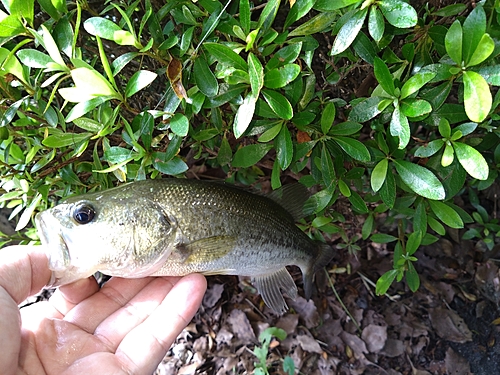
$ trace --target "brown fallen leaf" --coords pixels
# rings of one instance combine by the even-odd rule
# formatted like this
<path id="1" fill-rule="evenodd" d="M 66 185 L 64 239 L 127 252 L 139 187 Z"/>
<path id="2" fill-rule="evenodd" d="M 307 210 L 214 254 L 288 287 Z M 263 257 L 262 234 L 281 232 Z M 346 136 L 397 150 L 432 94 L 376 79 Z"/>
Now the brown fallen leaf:
<path id="1" fill-rule="evenodd" d="M 445 363 L 447 374 L 452 375 L 467 375 L 471 374 L 470 366 L 467 360 L 458 354 L 449 347 L 446 352 L 445 359 Z"/>
<path id="2" fill-rule="evenodd" d="M 368 349 L 371 353 L 377 353 L 384 348 L 387 338 L 387 326 L 381 326 L 373 324 L 370 324 L 364 328 L 362 332 L 362 336 L 361 336 L 363 340 L 366 344 Z"/>
<path id="3" fill-rule="evenodd" d="M 442 338 L 449 341 L 460 343 L 464 343 L 472 340 L 472 333 L 462 318 L 452 310 L 440 308 L 429 309 L 429 316 L 433 327 L 438 335 Z"/>

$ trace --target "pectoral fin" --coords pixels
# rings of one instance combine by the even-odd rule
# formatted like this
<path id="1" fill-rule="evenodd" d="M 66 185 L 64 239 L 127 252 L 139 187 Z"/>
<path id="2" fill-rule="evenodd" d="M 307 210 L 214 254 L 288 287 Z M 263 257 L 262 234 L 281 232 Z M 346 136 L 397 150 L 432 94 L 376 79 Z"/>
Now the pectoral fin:
<path id="1" fill-rule="evenodd" d="M 185 258 L 184 262 L 189 263 L 207 263 L 220 258 L 226 255 L 233 250 L 236 244 L 237 238 L 233 236 L 214 236 L 194 241 L 186 244 L 181 244 L 177 246 L 177 251 Z"/>
<path id="2" fill-rule="evenodd" d="M 258 276 L 254 278 L 254 284 L 267 306 L 271 308 L 281 315 L 287 311 L 288 307 L 286 304 L 280 289 L 282 289 L 290 298 L 295 299 L 297 295 L 297 288 L 292 278 L 286 268 L 283 268 L 275 272 L 269 274 Z"/>

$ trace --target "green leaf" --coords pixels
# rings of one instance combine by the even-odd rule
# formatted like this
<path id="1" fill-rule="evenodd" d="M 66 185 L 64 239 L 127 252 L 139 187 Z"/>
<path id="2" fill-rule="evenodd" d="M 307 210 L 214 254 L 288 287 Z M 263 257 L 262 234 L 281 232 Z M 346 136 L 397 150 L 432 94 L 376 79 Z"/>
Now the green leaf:
<path id="1" fill-rule="evenodd" d="M 410 255 L 414 254 L 420 245 L 423 237 L 421 232 L 416 231 L 410 234 L 406 243 L 406 251 L 408 255 Z"/>
<path id="2" fill-rule="evenodd" d="M 441 118 L 438 125 L 438 129 L 441 136 L 445 138 L 449 138 L 451 135 L 451 128 L 449 122 L 445 118 Z"/>
<path id="3" fill-rule="evenodd" d="M 436 76 L 436 72 L 422 72 L 414 75 L 409 79 L 405 82 L 401 89 L 400 99 L 403 99 L 411 95 L 416 92 Z"/>
<path id="4" fill-rule="evenodd" d="M 413 264 L 414 263 L 408 263 L 407 266 L 408 268 L 405 275 L 408 286 L 412 292 L 416 292 L 418 289 L 420 285 L 420 281 L 419 276 Z"/>
<path id="5" fill-rule="evenodd" d="M 338 182 L 338 186 L 340 191 L 342 195 L 349 198 L 350 196 L 351 198 L 352 193 L 349 187 L 343 180 L 339 179 Z M 351 204 L 355 205 L 355 203 L 351 202 Z"/>
<path id="6" fill-rule="evenodd" d="M 255 110 L 256 101 L 256 97 L 254 97 L 252 91 L 244 98 L 243 102 L 238 109 L 235 116 L 233 126 L 233 131 L 236 138 L 241 137 L 247 129 L 253 117 Z"/>
<path id="7" fill-rule="evenodd" d="M 384 183 L 386 179 L 388 168 L 388 161 L 385 157 L 384 159 L 380 160 L 374 168 L 371 174 L 371 186 L 374 192 L 378 192 Z"/>
<path id="8" fill-rule="evenodd" d="M 387 99 L 385 98 L 377 96 L 375 97 L 371 97 L 364 100 L 355 105 L 349 115 L 348 119 L 355 122 L 362 123 L 370 120 L 375 117 L 382 112 L 384 108 L 380 108 L 381 103 Z"/>
<path id="9" fill-rule="evenodd" d="M 209 66 L 205 59 L 201 55 L 194 61 L 193 70 L 194 77 L 196 84 L 202 93 L 208 97 L 212 97 L 218 94 L 218 83 L 216 78 L 213 72 L 211 71 Z"/>
<path id="10" fill-rule="evenodd" d="M 413 222 L 413 228 L 414 232 L 420 233 L 423 236 L 427 231 L 427 215 L 425 207 L 423 202 L 421 201 L 417 206 L 415 212 Z"/>
<path id="11" fill-rule="evenodd" d="M 283 361 L 283 370 L 286 374 L 291 375 L 295 374 L 295 364 L 293 360 L 290 356 L 285 356 L 284 360 Z"/>
<path id="12" fill-rule="evenodd" d="M 251 88 L 253 96 L 256 98 L 258 97 L 261 89 L 262 89 L 264 82 L 264 77 L 263 68 L 261 63 L 257 57 L 251 52 L 250 52 L 248 56 L 248 65 L 249 69 L 248 69 Z"/>
<path id="13" fill-rule="evenodd" d="M 317 0 L 314 5 L 314 9 L 321 11 L 331 11 L 343 8 L 348 6 L 359 2 L 359 0 L 334 0 L 336 1 L 328 0 Z"/>
<path id="14" fill-rule="evenodd" d="M 12 15 L 8 15 L 0 21 L 0 37 L 4 37 L 6 38 L 16 36 L 25 32 L 25 28 L 23 24 L 17 16 Z"/>
<path id="15" fill-rule="evenodd" d="M 53 148 L 57 148 L 69 146 L 74 146 L 79 143 L 88 140 L 94 134 L 90 133 L 59 133 L 57 134 L 50 135 L 42 141 L 42 144 L 48 147 Z"/>
<path id="16" fill-rule="evenodd" d="M 283 127 L 283 122 L 282 120 L 278 120 L 276 124 L 270 128 L 265 131 L 258 139 L 259 142 L 268 142 L 272 140 L 278 135 L 281 130 L 282 125 Z"/>
<path id="17" fill-rule="evenodd" d="M 71 70 L 71 75 L 76 86 L 72 87 L 59 89 L 59 92 L 64 99 L 73 102 L 83 102 L 99 96 L 109 96 L 117 98 L 121 98 L 119 95 L 114 89 L 110 83 L 98 72 L 95 70 L 83 67 Z"/>
<path id="18" fill-rule="evenodd" d="M 314 5 L 316 1 L 314 0 L 296 0 L 287 15 L 283 28 L 285 30 L 292 24 L 301 18 L 305 15 L 311 10 Z"/>
<path id="19" fill-rule="evenodd" d="M 464 89 L 464 101 L 465 111 L 470 120 L 477 122 L 481 122 L 485 120 L 488 115 L 492 105 L 492 96 L 488 84 L 480 74 L 472 71 L 464 71 L 463 75 Z"/>
<path id="20" fill-rule="evenodd" d="M 431 171 L 419 165 L 402 160 L 394 160 L 395 167 L 402 180 L 404 181 L 406 185 L 416 193 L 426 198 L 437 200 L 441 200 L 445 198 L 445 191 L 441 183 Z"/>
<path id="21" fill-rule="evenodd" d="M 408 98 L 401 102 L 400 101 L 401 111 L 405 116 L 412 118 L 423 116 L 430 113 L 432 111 L 432 107 L 428 101 L 421 99 Z"/>
<path id="22" fill-rule="evenodd" d="M 112 164 L 117 164 L 132 160 L 137 156 L 137 153 L 133 152 L 133 150 L 120 147 L 116 146 L 112 146 L 105 150 L 104 155 L 104 160 Z"/>
<path id="23" fill-rule="evenodd" d="M 359 161 L 366 162 L 370 161 L 371 157 L 369 152 L 365 145 L 359 141 L 352 138 L 340 136 L 337 136 L 332 139 L 348 154 L 348 155 L 355 159 Z"/>
<path id="24" fill-rule="evenodd" d="M 77 126 L 82 129 L 93 133 L 97 133 L 101 131 L 103 129 L 104 125 L 100 123 L 99 122 L 89 118 L 79 118 L 72 121 Z"/>
<path id="25" fill-rule="evenodd" d="M 300 66 L 296 64 L 287 64 L 280 68 L 275 68 L 270 70 L 265 74 L 264 79 L 264 85 L 268 88 L 280 88 L 285 86 L 297 78 L 300 73 Z"/>
<path id="26" fill-rule="evenodd" d="M 409 4 L 403 1 L 399 0 L 383 0 L 379 2 L 379 6 L 384 16 L 390 24 L 396 27 L 401 28 L 409 28 L 414 27 L 417 23 L 418 18 L 417 13 L 413 7 Z"/>
<path id="27" fill-rule="evenodd" d="M 379 295 L 383 295 L 386 293 L 398 274 L 398 270 L 392 270 L 388 271 L 381 276 L 377 281 L 376 286 L 376 294 Z"/>
<path id="28" fill-rule="evenodd" d="M 359 212 L 363 214 L 365 214 L 369 212 L 365 202 L 364 201 L 356 191 L 351 191 L 351 194 L 348 198 L 354 209 Z"/>
<path id="29" fill-rule="evenodd" d="M 273 22 L 275 18 L 280 4 L 280 0 L 269 0 L 266 4 L 260 15 L 256 28 L 260 30 L 259 34 L 262 35 L 268 31 Z"/>
<path id="30" fill-rule="evenodd" d="M 385 27 L 385 23 L 382 14 L 379 9 L 375 6 L 371 6 L 370 9 L 368 21 L 368 27 L 369 33 L 374 40 L 378 43 L 382 38 L 384 33 Z"/>
<path id="31" fill-rule="evenodd" d="M 473 54 L 480 42 L 486 30 L 486 15 L 484 10 L 482 6 L 476 6 L 467 17 L 463 24 L 463 61 L 469 62 Z"/>
<path id="32" fill-rule="evenodd" d="M 222 139 L 220 147 L 217 156 L 217 160 L 221 166 L 222 166 L 226 165 L 230 163 L 232 158 L 232 152 L 231 147 L 225 135 Z"/>
<path id="33" fill-rule="evenodd" d="M 336 55 L 341 53 L 345 51 L 352 43 L 358 34 L 362 27 L 368 11 L 368 8 L 364 8 L 356 11 L 347 21 L 340 29 L 334 41 L 331 53 L 332 55 Z"/>
<path id="34" fill-rule="evenodd" d="M 373 242 L 378 243 L 388 243 L 393 242 L 398 240 L 398 238 L 394 236 L 388 234 L 382 233 L 375 233 L 377 234 L 373 234 L 370 238 Z"/>
<path id="35" fill-rule="evenodd" d="M 431 209 L 436 216 L 445 224 L 452 228 L 459 229 L 463 228 L 464 224 L 460 216 L 453 208 L 442 202 L 430 200 L 428 202 Z"/>
<path id="36" fill-rule="evenodd" d="M 189 122 L 186 116 L 182 114 L 178 113 L 175 113 L 170 120 L 170 127 L 173 132 L 179 136 L 183 137 L 187 135 L 189 130 Z"/>
<path id="37" fill-rule="evenodd" d="M 481 153 L 474 148 L 468 145 L 461 142 L 452 142 L 453 147 L 458 160 L 467 173 L 473 177 L 480 180 L 485 180 L 488 178 L 489 170 L 488 164 L 484 158 Z"/>
<path id="38" fill-rule="evenodd" d="M 441 160 L 441 165 L 444 167 L 446 167 L 452 164 L 454 159 L 454 153 L 453 148 L 450 144 L 446 143 L 445 146 Z"/>
<path id="39" fill-rule="evenodd" d="M 374 215 L 371 213 L 370 213 L 363 224 L 362 229 L 362 239 L 365 240 L 371 235 L 375 222 Z"/>
<path id="40" fill-rule="evenodd" d="M 428 216 L 428 221 L 429 227 L 433 230 L 438 234 L 442 236 L 446 235 L 446 231 L 443 225 L 431 216 Z"/>
<path id="41" fill-rule="evenodd" d="M 390 127 L 390 131 L 391 135 L 399 138 L 398 148 L 401 149 L 405 148 L 408 144 L 410 139 L 410 132 L 409 123 L 407 118 L 400 109 L 399 104 L 395 108 L 391 118 Z"/>
<path id="42" fill-rule="evenodd" d="M 493 52 L 495 48 L 495 44 L 492 38 L 488 34 L 484 34 L 479 43 L 473 54 L 468 62 L 466 62 L 466 66 L 474 66 L 479 64 L 486 60 Z"/>
<path id="43" fill-rule="evenodd" d="M 334 167 L 331 155 L 325 143 L 324 142 L 321 152 L 321 169 L 323 181 L 325 186 L 325 190 L 333 192 L 335 186 L 336 180 L 336 176 Z"/>
<path id="44" fill-rule="evenodd" d="M 163 174 L 170 175 L 174 176 L 183 173 L 188 170 L 188 166 L 183 160 L 178 157 L 174 157 L 173 159 L 167 161 L 163 161 L 158 159 L 153 159 L 153 167 Z"/>
<path id="45" fill-rule="evenodd" d="M 86 114 L 107 101 L 108 101 L 114 98 L 111 96 L 101 96 L 103 97 L 98 97 L 79 103 L 72 108 L 65 119 L 66 122 L 70 122 Z"/>
<path id="46" fill-rule="evenodd" d="M 468 8 L 466 4 L 460 4 L 456 3 L 458 4 L 452 4 L 436 10 L 431 13 L 434 15 L 444 17 L 448 17 L 457 15 L 461 13 Z"/>
<path id="47" fill-rule="evenodd" d="M 277 68 L 284 65 L 295 62 L 299 55 L 303 45 L 302 41 L 301 42 L 293 43 L 277 51 L 274 55 L 268 62 L 266 65 L 266 70 L 268 71 L 272 69 Z"/>
<path id="48" fill-rule="evenodd" d="M 32 68 L 46 68 L 49 63 L 55 64 L 54 60 L 49 56 L 37 50 L 31 49 L 23 49 L 18 51 L 16 55 L 17 55 L 20 61 L 25 65 Z"/>
<path id="49" fill-rule="evenodd" d="M 356 122 L 350 121 L 346 121 L 332 126 L 328 132 L 329 135 L 337 136 L 338 135 L 342 136 L 346 136 L 355 134 L 360 131 L 363 127 L 364 126 Z"/>
<path id="50" fill-rule="evenodd" d="M 310 35 L 322 32 L 331 26 L 332 22 L 339 16 L 336 12 L 326 12 L 324 13 L 320 13 L 296 28 L 289 33 L 289 37 L 302 36 Z"/>
<path id="51" fill-rule="evenodd" d="M 248 71 L 248 65 L 243 58 L 236 53 L 230 48 L 225 45 L 216 43 L 207 43 L 209 42 L 203 44 L 203 46 L 206 50 L 208 54 L 214 56 L 217 61 L 224 64 L 244 71 Z"/>
<path id="52" fill-rule="evenodd" d="M 439 151 L 443 146 L 445 142 L 441 139 L 436 139 L 423 146 L 421 146 L 415 151 L 415 155 L 416 157 L 425 158 L 429 157 L 433 155 Z"/>
<path id="53" fill-rule="evenodd" d="M 153 72 L 145 70 L 140 70 L 135 72 L 129 80 L 125 89 L 125 93 L 124 94 L 126 98 L 128 98 L 147 86 L 155 80 L 157 76 L 157 74 Z"/>
<path id="54" fill-rule="evenodd" d="M 239 9 L 240 17 L 239 15 L 240 24 L 245 34 L 248 34 L 250 30 L 250 24 L 251 20 L 250 13 L 250 7 L 249 0 L 240 0 L 239 3 Z"/>
<path id="55" fill-rule="evenodd" d="M 293 145 L 290 133 L 287 126 L 283 125 L 276 139 L 276 143 L 275 147 L 277 151 L 277 159 L 279 163 L 281 170 L 285 170 L 290 164 L 293 158 Z"/>
<path id="56" fill-rule="evenodd" d="M 374 62 L 374 73 L 377 80 L 382 87 L 386 93 L 392 96 L 396 96 L 395 95 L 394 79 L 387 66 L 379 57 L 375 57 Z"/>
<path id="57" fill-rule="evenodd" d="M 328 102 L 324 108 L 321 115 L 321 129 L 323 134 L 328 134 L 329 131 L 333 124 L 335 118 L 336 112 L 336 108 L 333 102 Z"/>
<path id="58" fill-rule="evenodd" d="M 389 208 L 393 208 L 395 203 L 396 197 L 396 185 L 395 178 L 391 170 L 389 170 L 386 176 L 386 180 L 379 191 L 380 196 L 385 205 L 389 207 Z"/>
<path id="59" fill-rule="evenodd" d="M 463 32 L 462 27 L 459 20 L 455 20 L 448 30 L 445 37 L 445 45 L 446 51 L 450 57 L 457 65 L 461 66 L 463 60 L 462 59 Z"/>
<path id="60" fill-rule="evenodd" d="M 252 166 L 259 162 L 269 151 L 274 146 L 271 144 L 266 143 L 262 144 L 254 144 L 247 146 L 241 148 L 237 150 L 233 158 L 232 165 L 234 167 L 247 168 Z"/>
<path id="61" fill-rule="evenodd" d="M 289 101 L 281 94 L 277 92 L 272 90 L 267 90 L 262 90 L 262 94 L 267 103 L 271 108 L 276 115 L 286 120 L 290 120 L 293 116 L 293 110 L 291 105 Z"/>
<path id="62" fill-rule="evenodd" d="M 84 27 L 87 32 L 92 35 L 97 36 L 104 39 L 111 40 L 120 45 L 131 45 L 140 48 L 141 46 L 133 34 L 128 31 L 124 30 L 116 24 L 110 20 L 100 17 L 91 17 L 84 22 Z"/>

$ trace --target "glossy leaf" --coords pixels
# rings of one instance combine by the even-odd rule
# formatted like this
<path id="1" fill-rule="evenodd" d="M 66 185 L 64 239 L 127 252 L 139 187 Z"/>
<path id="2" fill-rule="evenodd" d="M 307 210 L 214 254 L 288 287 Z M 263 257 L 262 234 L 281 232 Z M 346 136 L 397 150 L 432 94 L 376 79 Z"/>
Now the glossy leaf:
<path id="1" fill-rule="evenodd" d="M 464 91 L 464 99 L 465 111 L 470 120 L 477 122 L 481 122 L 485 120 L 488 115 L 492 105 L 492 96 L 488 84 L 480 74 L 472 71 L 466 71 L 463 73 Z"/>
<path id="2" fill-rule="evenodd" d="M 488 34 L 484 34 L 468 62 L 466 62 L 466 66 L 474 66 L 479 64 L 486 60 L 493 52 L 495 48 L 495 44 L 492 38 Z"/>
<path id="3" fill-rule="evenodd" d="M 189 130 L 189 122 L 186 116 L 182 114 L 178 113 L 174 114 L 170 120 L 170 127 L 173 132 L 178 135 L 182 137 L 187 135 Z"/>
<path id="4" fill-rule="evenodd" d="M 457 65 L 461 65 L 463 60 L 462 59 L 462 53 L 463 35 L 462 26 L 459 21 L 460 20 L 455 20 L 448 30 L 445 37 L 445 47 L 447 52 L 450 57 Z"/>
<path id="5" fill-rule="evenodd" d="M 473 54 L 480 42 L 486 30 L 486 15 L 483 6 L 476 6 L 469 14 L 465 20 L 463 24 L 463 60 L 467 63 L 469 62 Z"/>
<path id="6" fill-rule="evenodd" d="M 99 96 L 109 96 L 119 98 L 119 94 L 114 89 L 110 83 L 99 73 L 95 70 L 81 67 L 81 68 L 71 70 L 71 75 L 75 83 L 75 87 L 71 87 L 59 89 L 59 92 L 64 99 L 73 102 L 83 102 Z"/>
<path id="7" fill-rule="evenodd" d="M 471 176 L 480 180 L 485 180 L 488 178 L 489 170 L 488 164 L 481 153 L 474 148 L 464 143 L 460 142 L 452 142 L 453 147 L 458 160 L 462 166 L 467 172 Z"/>
<path id="8" fill-rule="evenodd" d="M 379 191 L 380 196 L 384 204 L 390 208 L 394 207 L 396 196 L 396 185 L 395 178 L 393 174 L 391 168 L 387 174 L 386 179 L 384 183 Z"/>
<path id="9" fill-rule="evenodd" d="M 250 7 L 249 0 L 240 0 L 239 3 L 239 14 L 240 14 L 239 18 L 241 27 L 246 35 L 247 34 L 248 34 L 250 30 L 250 24 L 251 20 L 250 11 Z"/>
<path id="10" fill-rule="evenodd" d="M 183 173 L 188 170 L 188 166 L 182 159 L 178 157 L 174 157 L 173 159 L 167 161 L 163 161 L 156 159 L 153 160 L 153 164 L 154 168 L 164 174 L 174 176 Z"/>
<path id="11" fill-rule="evenodd" d="M 227 65 L 244 71 L 248 71 L 248 65 L 243 58 L 236 53 L 230 48 L 225 45 L 217 43 L 207 43 L 209 42 L 203 44 L 203 47 L 207 50 L 208 54 L 213 55 L 217 60 L 219 62 Z"/>
<path id="12" fill-rule="evenodd" d="M 293 110 L 291 105 L 289 101 L 281 94 L 273 90 L 267 90 L 262 90 L 262 94 L 267 103 L 276 115 L 286 120 L 290 120 L 293 116 Z"/>
<path id="13" fill-rule="evenodd" d="M 352 43 L 360 31 L 362 27 L 368 11 L 368 7 L 364 9 L 361 9 L 355 12 L 352 17 L 348 19 L 346 23 L 342 26 L 334 41 L 331 53 L 332 55 L 336 55 L 341 53 L 345 51 Z"/>
<path id="14" fill-rule="evenodd" d="M 451 165 L 454 159 L 454 153 L 453 148 L 451 145 L 447 144 L 445 144 L 445 146 L 441 160 L 441 165 L 444 167 Z"/>
<path id="15" fill-rule="evenodd" d="M 324 13 L 320 13 L 296 28 L 289 33 L 289 37 L 300 36 L 304 36 L 322 32 L 327 29 L 338 16 L 336 12 L 326 12 Z"/>
<path id="16" fill-rule="evenodd" d="M 327 103 L 322 112 L 321 117 L 321 129 L 323 134 L 328 134 L 329 131 L 333 124 L 335 118 L 336 112 L 336 108 L 334 104 L 335 103 L 330 102 L 328 103 Z"/>
<path id="17" fill-rule="evenodd" d="M 336 182 L 336 175 L 331 155 L 328 150 L 326 144 L 323 145 L 321 152 L 321 168 L 322 176 L 325 187 L 326 190 L 333 192 Z"/>
<path id="18" fill-rule="evenodd" d="M 385 157 L 384 159 L 380 160 L 374 168 L 371 174 L 371 186 L 374 192 L 378 192 L 384 183 L 386 179 L 388 168 L 388 161 Z"/>
<path id="19" fill-rule="evenodd" d="M 251 52 L 250 52 L 248 56 L 248 62 L 249 70 L 248 68 L 251 89 L 254 97 L 257 98 L 264 83 L 264 74 L 262 65 L 258 58 Z"/>
<path id="20" fill-rule="evenodd" d="M 280 68 L 275 68 L 270 70 L 265 74 L 264 79 L 264 86 L 274 89 L 277 88 L 281 88 L 285 86 L 297 78 L 300 73 L 300 66 L 296 64 L 287 64 Z"/>
<path id="21" fill-rule="evenodd" d="M 240 106 L 237 111 L 234 120 L 233 129 L 235 137 L 237 138 L 241 137 L 248 127 L 253 117 L 255 111 L 256 99 L 251 92 L 250 92 L 245 98 Z"/>
<path id="22" fill-rule="evenodd" d="M 352 135 L 358 133 L 363 127 L 364 126 L 356 122 L 350 121 L 346 121 L 335 125 L 331 127 L 328 133 L 329 135 L 336 136 L 336 135 L 345 136 Z"/>
<path id="23" fill-rule="evenodd" d="M 381 276 L 377 281 L 376 286 L 376 291 L 375 291 L 377 295 L 384 295 L 392 284 L 396 278 L 398 274 L 398 270 L 393 269 L 388 271 Z"/>
<path id="24" fill-rule="evenodd" d="M 436 76 L 436 72 L 421 72 L 423 73 L 418 73 L 414 75 L 407 80 L 404 84 L 401 89 L 400 99 L 404 99 L 409 96 L 416 92 Z"/>
<path id="25" fill-rule="evenodd" d="M 51 57 L 46 54 L 34 49 L 23 49 L 19 51 L 18 50 L 17 55 L 22 64 L 32 68 L 46 68 L 49 63 L 56 63 Z"/>
<path id="26" fill-rule="evenodd" d="M 275 147 L 277 152 L 277 159 L 279 163 L 281 170 L 284 170 L 288 168 L 292 160 L 293 156 L 293 145 L 291 137 L 290 132 L 286 126 L 282 126 L 280 131 L 275 141 L 276 143 Z"/>
<path id="27" fill-rule="evenodd" d="M 340 136 L 337 136 L 333 138 L 336 143 L 350 156 L 355 159 L 364 162 L 370 161 L 370 154 L 368 150 L 364 144 L 359 141 L 352 138 Z"/>
<path id="28" fill-rule="evenodd" d="M 378 43 L 382 38 L 384 33 L 385 27 L 385 23 L 382 14 L 377 6 L 371 6 L 370 9 L 368 21 L 368 27 L 369 33 L 374 40 Z"/>
<path id="29" fill-rule="evenodd" d="M 380 104 L 386 99 L 381 97 L 375 96 L 377 97 L 371 97 L 364 100 L 355 105 L 349 115 L 348 119 L 355 122 L 362 123 L 368 121 L 377 116 L 383 109 L 380 108 Z"/>
<path id="30" fill-rule="evenodd" d="M 432 112 L 432 108 L 429 102 L 422 99 L 418 99 L 408 98 L 400 103 L 400 107 L 401 111 L 405 116 L 415 118 L 413 117 L 418 117 L 426 115 Z"/>
<path id="31" fill-rule="evenodd" d="M 365 214 L 369 212 L 369 211 L 364 201 L 356 191 L 351 191 L 351 195 L 347 198 L 352 205 L 354 209 L 360 213 Z"/>
<path id="32" fill-rule="evenodd" d="M 61 133 L 50 135 L 41 142 L 47 147 L 53 148 L 57 148 L 70 146 L 74 146 L 79 143 L 88 140 L 94 134 L 85 132 L 86 133 Z"/>
<path id="33" fill-rule="evenodd" d="M 425 145 L 419 147 L 415 152 L 415 156 L 417 157 L 424 158 L 429 157 L 433 155 L 439 151 L 443 146 L 445 142 L 441 139 L 437 139 L 432 141 Z"/>
<path id="34" fill-rule="evenodd" d="M 194 61 L 193 67 L 193 71 L 194 77 L 196 84 L 202 93 L 208 97 L 212 97 L 218 94 L 218 83 L 216 78 L 205 59 L 200 56 Z"/>
<path id="35" fill-rule="evenodd" d="M 396 27 L 401 28 L 409 28 L 414 27 L 417 23 L 418 18 L 417 13 L 413 7 L 409 4 L 403 1 L 399 0 L 383 0 L 379 2 L 379 6 L 384 16 L 390 24 Z"/>
<path id="36" fill-rule="evenodd" d="M 445 198 L 445 191 L 441 183 L 431 171 L 419 165 L 403 160 L 394 160 L 394 164 L 399 175 L 406 185 L 416 193 L 426 198 L 437 200 L 441 200 Z"/>
<path id="37" fill-rule="evenodd" d="M 395 92 L 394 79 L 387 66 L 379 57 L 375 57 L 374 62 L 374 73 L 377 80 L 387 94 L 394 96 Z"/>
<path id="38" fill-rule="evenodd" d="M 442 202 L 430 200 L 428 202 L 431 209 L 436 216 L 445 224 L 452 228 L 459 229 L 463 228 L 464 224 L 460 216 L 453 208 Z"/>
<path id="39" fill-rule="evenodd" d="M 316 1 L 314 0 L 296 0 L 287 15 L 283 28 L 286 29 L 295 22 L 300 19 L 310 11 L 314 5 Z"/>
<path id="40" fill-rule="evenodd" d="M 131 45 L 140 48 L 140 43 L 136 41 L 135 37 L 131 32 L 124 30 L 119 26 L 110 20 L 105 18 L 99 17 L 91 17 L 84 22 L 84 27 L 87 32 L 92 35 L 100 37 L 104 39 L 111 40 L 120 45 Z"/>
<path id="41" fill-rule="evenodd" d="M 405 148 L 408 144 L 410 139 L 410 133 L 409 122 L 407 118 L 401 111 L 399 106 L 396 106 L 392 115 L 390 125 L 390 131 L 391 135 L 399 138 L 398 148 L 401 149 Z"/>
<path id="42" fill-rule="evenodd" d="M 252 166 L 259 162 L 269 151 L 274 146 L 266 143 L 262 144 L 254 144 L 247 146 L 241 148 L 237 150 L 233 157 L 232 166 L 235 167 L 247 168 Z"/>
<path id="43" fill-rule="evenodd" d="M 413 264 L 414 263 L 409 263 L 408 262 L 407 267 L 408 268 L 405 275 L 408 286 L 412 292 L 416 292 L 419 288 L 420 284 L 420 278 Z"/>
<path id="44" fill-rule="evenodd" d="M 125 97 L 128 98 L 147 86 L 155 80 L 157 76 L 157 74 L 153 72 L 145 70 L 140 70 L 135 72 L 129 80 L 125 89 Z"/>

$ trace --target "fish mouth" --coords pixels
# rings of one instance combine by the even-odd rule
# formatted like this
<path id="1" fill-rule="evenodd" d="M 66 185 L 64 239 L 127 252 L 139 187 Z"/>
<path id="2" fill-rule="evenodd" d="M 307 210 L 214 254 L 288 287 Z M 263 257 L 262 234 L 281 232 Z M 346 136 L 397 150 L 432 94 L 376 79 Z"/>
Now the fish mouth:
<path id="1" fill-rule="evenodd" d="M 66 271 L 70 267 L 71 261 L 70 253 L 67 245 L 56 222 L 51 222 L 50 218 L 44 217 L 43 212 L 36 215 L 35 220 L 41 242 L 44 247 L 45 253 L 48 259 L 48 266 L 52 273 L 51 281 L 47 285 L 48 287 L 55 286 L 59 278 L 55 275 Z"/>

